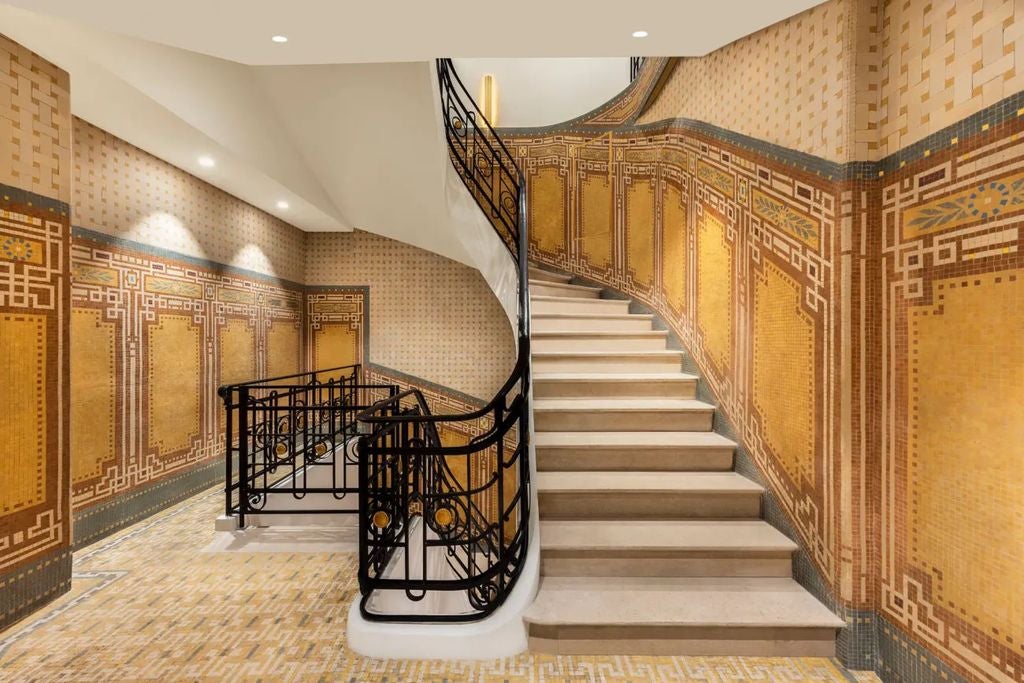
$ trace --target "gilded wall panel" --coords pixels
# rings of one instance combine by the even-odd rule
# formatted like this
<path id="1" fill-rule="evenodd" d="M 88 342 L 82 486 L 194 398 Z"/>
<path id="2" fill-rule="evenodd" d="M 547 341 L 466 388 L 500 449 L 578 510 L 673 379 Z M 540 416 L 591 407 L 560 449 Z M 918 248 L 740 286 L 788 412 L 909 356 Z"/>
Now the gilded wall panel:
<path id="1" fill-rule="evenodd" d="M 71 448 L 76 457 L 72 458 L 71 481 L 73 486 L 101 476 L 105 468 L 114 465 L 117 453 L 117 428 L 118 408 L 121 402 L 118 395 L 118 367 L 122 361 L 118 355 L 117 325 L 114 320 L 104 320 L 103 309 L 81 307 L 71 310 L 71 384 L 73 393 L 71 405 Z"/>
<path id="2" fill-rule="evenodd" d="M 585 174 L 579 186 L 579 207 L 580 215 L 578 239 L 578 249 L 580 260 L 587 264 L 590 272 L 601 273 L 611 269 L 614 240 L 614 199 L 609 178 L 606 174 Z"/>
<path id="3" fill-rule="evenodd" d="M 627 268 L 635 286 L 648 290 L 653 287 L 655 272 L 655 207 L 654 180 L 643 180 L 635 179 L 627 185 L 625 197 L 626 224 L 632 228 L 625 234 L 627 261 Z"/>
<path id="4" fill-rule="evenodd" d="M 49 447 L 46 429 L 48 414 L 45 390 L 47 384 L 46 315 L 26 313 L 0 315 L 0 358 L 5 359 L 0 374 L 4 389 L 0 394 L 0 410 L 5 420 L 5 435 L 8 463 L 2 469 L 4 478 L 0 482 L 0 514 L 6 515 L 37 506 L 45 501 L 47 481 L 47 456 Z"/>
<path id="5" fill-rule="evenodd" d="M 202 417 L 200 382 L 202 374 L 202 345 L 203 331 L 189 315 L 163 314 L 148 328 L 145 343 L 147 350 L 145 374 L 147 388 L 145 422 L 148 448 L 163 460 L 177 453 L 190 450 L 200 437 Z"/>
<path id="6" fill-rule="evenodd" d="M 688 212 L 681 189 L 668 183 L 665 187 L 662 214 L 662 249 L 660 260 L 662 279 L 662 295 L 670 311 L 676 316 L 681 316 L 685 310 L 687 293 L 686 278 L 688 270 L 687 263 L 689 229 L 687 222 Z"/>
<path id="7" fill-rule="evenodd" d="M 529 193 L 532 198 L 529 207 L 530 214 L 531 240 L 535 248 L 546 253 L 560 253 L 566 249 L 567 214 L 568 208 L 565 174 L 557 167 L 540 167 L 529 175 Z"/>
<path id="8" fill-rule="evenodd" d="M 361 365 L 365 377 L 368 345 L 367 296 L 365 288 L 332 288 L 324 291 L 310 290 L 306 295 L 306 319 L 308 344 L 307 351 L 307 366 L 311 369 L 323 369 L 353 365 Z"/>
<path id="9" fill-rule="evenodd" d="M 714 364 L 720 376 L 727 376 L 732 368 L 734 333 L 734 245 L 728 236 L 728 229 L 723 218 L 707 207 L 699 206 L 697 216 L 696 239 L 697 243 L 696 258 L 697 281 L 696 296 L 696 322 L 700 332 L 700 341 L 703 352 Z"/>
<path id="10" fill-rule="evenodd" d="M 302 360 L 301 345 L 301 328 L 299 323 L 286 319 L 272 320 L 267 332 L 266 347 L 266 377 L 278 377 L 299 373 Z"/>

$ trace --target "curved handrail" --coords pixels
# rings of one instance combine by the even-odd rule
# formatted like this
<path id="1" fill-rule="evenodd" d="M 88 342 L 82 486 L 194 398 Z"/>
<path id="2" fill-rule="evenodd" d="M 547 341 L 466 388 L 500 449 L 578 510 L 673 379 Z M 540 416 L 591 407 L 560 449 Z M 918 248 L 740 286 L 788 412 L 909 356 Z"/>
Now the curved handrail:
<path id="1" fill-rule="evenodd" d="M 405 621 L 465 621 L 483 618 L 498 608 L 512 590 L 525 562 L 529 540 L 530 495 L 529 438 L 530 343 L 529 330 L 527 187 L 516 159 L 471 97 L 449 58 L 436 60 L 444 132 L 452 165 L 516 263 L 518 286 L 518 357 L 508 379 L 485 406 L 463 414 L 432 415 L 423 394 L 415 388 L 379 400 L 357 417 L 366 432 L 360 439 L 360 564 L 361 612 L 366 619 Z M 376 591 L 397 591 L 413 603 L 421 601 L 429 591 L 465 591 L 469 609 L 453 613 L 413 613 L 409 611 L 375 611 L 369 601 Z M 491 425 L 466 445 L 444 446 L 439 434 L 442 427 L 486 419 Z M 431 551 L 442 552 L 451 573 L 444 577 L 431 576 L 426 559 Z M 419 551 L 420 566 L 411 566 L 411 551 Z M 465 460 L 460 477 L 452 460 Z M 417 531 L 412 522 L 417 516 L 421 521 Z"/>

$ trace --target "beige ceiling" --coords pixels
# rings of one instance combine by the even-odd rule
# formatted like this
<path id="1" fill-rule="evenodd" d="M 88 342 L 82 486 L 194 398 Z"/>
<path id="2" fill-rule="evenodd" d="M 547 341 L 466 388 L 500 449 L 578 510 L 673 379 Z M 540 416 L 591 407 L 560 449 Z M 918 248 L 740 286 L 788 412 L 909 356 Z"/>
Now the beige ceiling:
<path id="1" fill-rule="evenodd" d="M 820 3 L 822 0 L 521 0 L 499 3 L 434 0 L 99 0 L 6 0 L 9 4 L 68 18 L 99 28 L 250 65 L 285 65 L 429 60 L 436 57 L 591 57 L 645 55 L 682 56 L 702 55 L 757 30 Z M 289 42 L 282 45 L 269 41 L 274 34 L 287 35 Z M 630 35 L 638 29 L 650 32 L 648 38 L 636 39 Z"/>

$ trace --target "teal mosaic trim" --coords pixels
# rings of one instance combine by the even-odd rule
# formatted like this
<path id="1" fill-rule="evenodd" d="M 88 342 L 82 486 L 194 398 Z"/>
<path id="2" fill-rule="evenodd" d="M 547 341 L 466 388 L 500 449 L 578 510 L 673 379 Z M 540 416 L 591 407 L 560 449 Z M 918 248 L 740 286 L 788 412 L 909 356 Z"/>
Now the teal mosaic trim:
<path id="1" fill-rule="evenodd" d="M 232 275 L 256 280 L 284 288 L 303 289 L 304 285 L 278 277 L 238 267 L 184 254 L 167 249 L 100 232 L 80 226 L 72 226 L 72 242 L 76 239 L 83 239 L 120 248 L 133 250 L 153 257 L 176 261 L 198 268 L 212 271 L 220 275 Z"/>
<path id="2" fill-rule="evenodd" d="M 70 213 L 70 207 L 67 203 L 12 186 L 0 184 L 0 198 L 5 202 L 9 202 L 47 210 L 67 217 Z"/>
<path id="3" fill-rule="evenodd" d="M 64 547 L 29 564 L 20 566 L 0 577 L 0 630 L 6 628 L 47 603 L 69 591 L 71 587 L 72 559 L 70 548 Z"/>

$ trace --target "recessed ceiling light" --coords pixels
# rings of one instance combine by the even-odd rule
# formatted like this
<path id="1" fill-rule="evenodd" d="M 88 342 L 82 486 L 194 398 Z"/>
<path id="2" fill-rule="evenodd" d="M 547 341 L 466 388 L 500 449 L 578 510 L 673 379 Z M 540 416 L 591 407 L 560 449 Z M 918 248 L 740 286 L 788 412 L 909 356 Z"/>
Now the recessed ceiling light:
<path id="1" fill-rule="evenodd" d="M 276 201 L 276 205 L 278 209 L 284 210 L 289 208 L 289 204 L 288 202 L 283 200 Z"/>
<path id="2" fill-rule="evenodd" d="M 275 35 L 270 39 L 276 43 L 284 43 L 288 42 L 288 38 L 283 35 Z"/>
<path id="3" fill-rule="evenodd" d="M 635 38 L 644 38 L 648 36 L 648 32 L 643 30 L 633 31 L 632 36 Z"/>
<path id="4" fill-rule="evenodd" d="M 204 155 L 198 158 L 198 162 L 200 166 L 207 168 L 211 168 L 215 166 L 215 161 L 212 157 Z"/>

